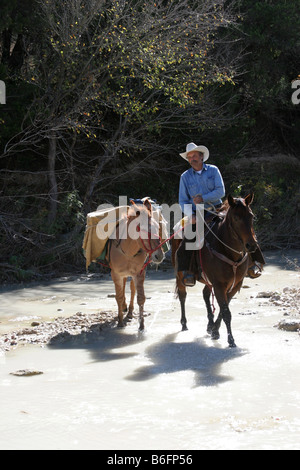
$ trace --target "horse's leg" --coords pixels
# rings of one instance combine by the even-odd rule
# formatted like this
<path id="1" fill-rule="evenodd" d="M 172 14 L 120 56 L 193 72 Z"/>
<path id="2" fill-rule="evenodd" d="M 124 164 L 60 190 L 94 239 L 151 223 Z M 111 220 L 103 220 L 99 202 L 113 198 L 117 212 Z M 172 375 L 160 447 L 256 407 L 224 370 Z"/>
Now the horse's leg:
<path id="1" fill-rule="evenodd" d="M 227 329 L 228 343 L 230 347 L 236 347 L 234 340 L 231 329 L 231 313 L 229 308 L 225 285 L 219 284 L 214 286 L 215 295 L 218 302 L 220 308 L 220 312 L 212 330 L 212 339 L 219 339 L 220 335 L 219 334 L 219 330 L 222 318 L 225 323 Z"/>
<path id="2" fill-rule="evenodd" d="M 227 329 L 228 338 L 228 342 L 230 347 L 236 347 L 236 345 L 232 334 L 231 325 L 231 319 L 232 317 L 231 312 L 229 308 L 229 304 L 235 293 L 239 291 L 242 285 L 243 281 L 242 279 L 232 290 L 230 293 L 227 293 L 227 301 L 223 305 L 222 313 L 222 317 Z"/>
<path id="3" fill-rule="evenodd" d="M 126 318 L 131 319 L 132 319 L 133 315 L 134 305 L 135 292 L 136 292 L 135 288 L 135 284 L 133 279 L 131 279 L 130 286 L 131 293 L 130 302 L 128 313 Z"/>
<path id="4" fill-rule="evenodd" d="M 144 304 L 146 299 L 145 296 L 144 289 L 145 269 L 142 273 L 137 275 L 134 279 L 136 289 L 137 293 L 137 301 L 139 308 L 139 329 L 140 331 L 144 330 Z"/>
<path id="5" fill-rule="evenodd" d="M 212 333 L 212 330 L 214 326 L 214 318 L 212 310 L 210 301 L 211 293 L 211 289 L 206 285 L 203 290 L 203 297 L 206 305 L 208 321 L 207 329 L 207 333 L 210 334 Z"/>
<path id="6" fill-rule="evenodd" d="M 123 314 L 124 294 L 124 285 L 123 278 L 118 275 L 113 271 L 111 271 L 111 276 L 115 286 L 116 299 L 118 307 L 118 327 L 124 327 Z"/>
<path id="7" fill-rule="evenodd" d="M 239 292 L 240 289 L 242 285 L 243 281 L 243 278 L 232 290 L 232 291 L 227 293 L 228 306 L 231 300 L 237 292 Z"/>
<path id="8" fill-rule="evenodd" d="M 211 332 L 211 337 L 213 340 L 217 340 L 220 338 L 219 329 L 221 324 L 222 318 L 222 312 L 221 307 L 217 318 L 212 327 Z"/>
<path id="9" fill-rule="evenodd" d="M 123 306 L 122 308 L 123 312 L 127 312 L 127 306 L 125 292 L 127 279 L 126 276 L 123 280 Z"/>
<path id="10" fill-rule="evenodd" d="M 223 320 L 225 323 L 227 329 L 227 333 L 228 343 L 230 347 L 236 347 L 236 345 L 232 334 L 231 325 L 231 317 L 232 319 L 231 311 L 230 311 L 228 303 L 224 303 L 222 309 L 222 314 Z"/>
<path id="11" fill-rule="evenodd" d="M 187 321 L 185 311 L 185 304 L 187 292 L 186 293 L 186 288 L 182 281 L 183 279 L 183 274 L 182 272 L 178 272 L 176 278 L 176 287 L 181 307 L 181 319 L 182 331 L 184 331 L 188 330 L 187 325 Z"/>
<path id="12" fill-rule="evenodd" d="M 178 270 L 178 266 L 177 251 L 182 241 L 181 239 L 172 238 L 172 262 L 176 275 L 176 292 L 179 298 L 181 307 L 181 319 L 182 331 L 187 330 L 187 322 L 185 312 L 185 302 L 187 293 L 186 292 L 186 288 L 182 281 L 183 279 L 183 272 Z"/>

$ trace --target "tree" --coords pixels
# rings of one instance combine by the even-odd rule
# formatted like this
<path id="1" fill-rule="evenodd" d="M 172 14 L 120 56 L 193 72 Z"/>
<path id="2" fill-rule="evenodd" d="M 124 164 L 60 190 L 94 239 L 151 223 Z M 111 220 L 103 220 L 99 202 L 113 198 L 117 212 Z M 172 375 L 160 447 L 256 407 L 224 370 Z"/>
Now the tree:
<path id="1" fill-rule="evenodd" d="M 93 0 L 50 0 L 40 3 L 40 14 L 43 30 L 39 43 L 33 45 L 29 59 L 27 80 L 36 87 L 35 98 L 24 119 L 22 131 L 6 145 L 6 155 L 14 153 L 25 146 L 40 146 L 48 140 L 48 164 L 50 187 L 50 202 L 49 221 L 54 222 L 57 211 L 58 192 L 55 171 L 55 164 L 58 150 L 66 140 L 84 137 L 97 143 L 99 150 L 98 161 L 93 160 L 94 169 L 86 193 L 85 199 L 87 208 L 95 188 L 101 179 L 102 170 L 108 162 L 122 155 L 131 155 L 141 148 L 152 152 L 161 151 L 161 135 L 166 130 L 200 126 L 204 128 L 207 123 L 218 118 L 215 108 L 209 109 L 210 88 L 213 84 L 222 85 L 231 81 L 234 74 L 234 62 L 216 61 L 213 55 L 216 36 L 220 28 L 228 28 L 232 20 L 230 9 L 224 9 L 224 0 L 196 2 L 185 0 L 167 2 L 162 0 L 156 2 Z"/>
<path id="2" fill-rule="evenodd" d="M 255 1 L 249 0 L 239 0 L 237 4 L 241 20 L 238 34 L 244 43 L 245 53 L 243 61 L 245 74 L 240 82 L 240 92 L 242 100 L 242 106 L 247 106 L 248 116 L 245 126 L 246 140 L 251 141 L 251 146 L 288 149 L 289 153 L 296 151 L 300 143 L 297 130 L 298 114 L 297 106 L 292 105 L 291 98 L 292 93 L 291 84 L 299 75 L 299 67 L 300 39 L 299 40 L 300 20 L 299 15 L 300 1 L 272 0 Z"/>
<path id="3" fill-rule="evenodd" d="M 18 233 L 18 240 L 31 244 L 40 264 L 44 254 L 47 263 L 80 249 L 81 239 L 76 242 L 74 237 L 84 229 L 83 216 L 107 197 L 117 196 L 116 183 L 126 179 L 131 183 L 135 170 L 142 172 L 141 190 L 145 191 L 145 176 L 155 164 L 155 160 L 161 164 L 162 154 L 167 159 L 170 148 L 176 153 L 192 130 L 196 137 L 209 127 L 213 128 L 221 123 L 227 110 L 225 100 L 216 101 L 215 96 L 224 85 L 232 86 L 237 57 L 231 53 L 231 44 L 228 38 L 233 20 L 230 7 L 225 5 L 225 1 L 160 0 L 148 2 L 140 0 L 31 0 L 35 6 L 31 24 L 22 30 L 25 55 L 21 69 L 7 68 L 7 77 L 15 91 L 20 83 L 22 90 L 28 90 L 26 105 L 19 109 L 15 100 L 8 100 L 11 116 L 19 118 L 14 123 L 22 122 L 18 131 L 6 142 L 0 162 L 2 168 L 9 168 L 21 175 L 30 165 L 30 174 L 48 176 L 47 208 L 45 204 L 45 188 L 37 195 L 24 194 L 24 205 L 19 201 L 20 213 L 12 218 L 14 224 L 7 233 Z M 6 116 L 0 123 L 4 131 L 1 135 L 9 134 L 7 127 L 9 121 Z M 25 205 L 27 220 L 22 220 Z M 36 246 L 40 248 L 39 256 Z"/>

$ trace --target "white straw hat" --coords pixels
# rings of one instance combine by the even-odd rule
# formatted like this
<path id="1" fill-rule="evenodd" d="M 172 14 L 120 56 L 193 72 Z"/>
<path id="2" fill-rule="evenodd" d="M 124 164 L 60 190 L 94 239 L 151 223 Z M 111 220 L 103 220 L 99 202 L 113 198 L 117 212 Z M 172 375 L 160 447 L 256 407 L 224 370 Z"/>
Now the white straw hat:
<path id="1" fill-rule="evenodd" d="M 193 143 L 189 143 L 186 147 L 186 152 L 184 153 L 180 153 L 180 156 L 186 160 L 187 160 L 187 154 L 193 151 L 197 151 L 200 152 L 204 154 L 203 162 L 205 162 L 209 157 L 209 150 L 204 146 L 197 146 L 197 145 Z"/>

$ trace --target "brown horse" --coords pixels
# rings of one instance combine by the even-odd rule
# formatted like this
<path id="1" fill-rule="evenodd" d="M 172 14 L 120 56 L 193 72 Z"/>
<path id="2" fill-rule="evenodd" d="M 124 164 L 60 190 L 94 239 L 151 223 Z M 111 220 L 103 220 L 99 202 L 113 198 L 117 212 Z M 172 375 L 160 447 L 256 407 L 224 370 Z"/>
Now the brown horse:
<path id="1" fill-rule="evenodd" d="M 116 299 L 118 306 L 118 327 L 124 327 L 123 312 L 127 311 L 125 295 L 125 289 L 127 278 L 131 276 L 131 295 L 129 308 L 127 316 L 128 320 L 132 319 L 134 304 L 135 293 L 137 292 L 137 301 L 139 308 L 139 329 L 144 330 L 144 305 L 145 301 L 144 284 L 146 270 L 144 269 L 147 257 L 153 262 L 157 264 L 163 262 L 164 256 L 159 235 L 159 225 L 152 215 L 152 205 L 147 199 L 142 205 L 133 204 L 129 209 L 127 216 L 121 220 L 117 229 L 117 238 L 109 241 L 110 245 L 106 258 L 111 270 L 111 275 L 115 285 Z"/>
<path id="2" fill-rule="evenodd" d="M 236 347 L 231 329 L 231 315 L 229 304 L 232 298 L 240 289 L 248 270 L 249 260 L 249 254 L 257 249 L 257 243 L 253 227 L 253 214 L 250 208 L 253 198 L 252 193 L 244 199 L 228 196 L 228 201 L 223 208 L 223 216 L 218 219 L 205 236 L 205 242 L 203 248 L 196 253 L 199 269 L 195 269 L 195 276 L 198 281 L 206 284 L 203 290 L 203 297 L 207 308 L 208 320 L 207 332 L 211 335 L 212 339 L 220 339 L 219 330 L 222 319 L 224 320 L 227 330 L 229 347 Z M 181 318 L 182 330 L 187 330 L 187 322 L 185 312 L 186 288 L 183 282 L 183 273 L 176 271 L 176 286 L 181 306 Z M 212 288 L 220 309 L 218 317 L 215 322 L 210 300 Z M 174 266 L 176 266 L 176 252 L 182 240 L 174 239 L 172 245 L 172 257 Z"/>

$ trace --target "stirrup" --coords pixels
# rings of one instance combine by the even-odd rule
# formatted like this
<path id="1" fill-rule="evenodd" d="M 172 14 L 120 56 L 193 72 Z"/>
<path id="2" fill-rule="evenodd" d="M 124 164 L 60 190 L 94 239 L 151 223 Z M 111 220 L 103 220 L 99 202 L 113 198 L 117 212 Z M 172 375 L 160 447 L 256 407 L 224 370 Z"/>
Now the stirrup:
<path id="1" fill-rule="evenodd" d="M 257 263 L 253 263 L 255 264 L 253 265 L 249 268 L 247 273 L 247 277 L 249 277 L 253 279 L 260 277 L 262 273 L 262 269 Z"/>

